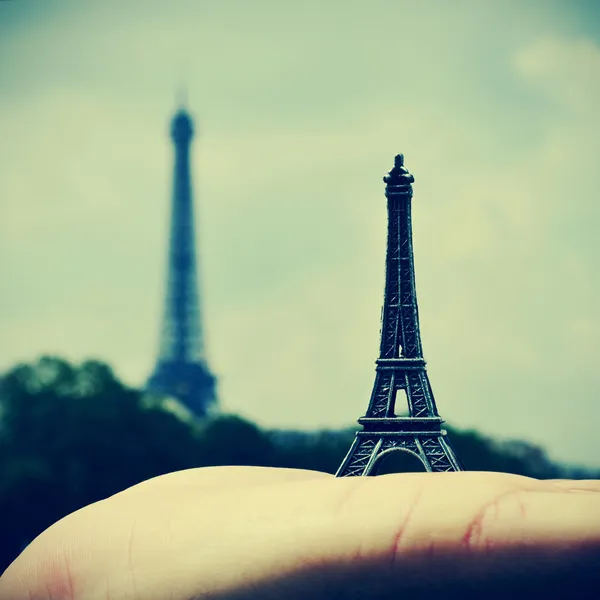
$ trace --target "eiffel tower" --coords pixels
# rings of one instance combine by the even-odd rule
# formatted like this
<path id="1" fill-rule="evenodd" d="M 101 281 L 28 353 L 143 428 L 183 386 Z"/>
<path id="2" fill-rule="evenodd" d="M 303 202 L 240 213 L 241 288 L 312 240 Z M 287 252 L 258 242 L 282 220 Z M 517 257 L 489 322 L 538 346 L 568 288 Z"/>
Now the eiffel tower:
<path id="1" fill-rule="evenodd" d="M 375 382 L 366 415 L 357 421 L 364 427 L 356 435 L 352 445 L 336 474 L 337 477 L 376 475 L 384 457 L 394 452 L 409 453 L 421 460 L 424 470 L 432 472 L 464 470 L 461 463 L 448 441 L 438 412 L 425 366 L 420 335 L 415 283 L 412 241 L 411 206 L 413 176 L 405 169 L 403 154 L 395 156 L 395 166 L 385 177 L 388 214 L 388 230 L 386 264 L 386 277 L 382 318 L 380 357 L 377 361 Z M 408 404 L 408 416 L 396 416 L 396 401 L 405 394 Z"/>
<path id="2" fill-rule="evenodd" d="M 171 123 L 171 137 L 175 148 L 171 218 L 171 226 L 166 294 L 158 360 L 146 386 L 147 391 L 154 394 L 175 397 L 196 416 L 202 418 L 216 409 L 216 379 L 208 367 L 205 351 L 197 283 L 193 200 L 190 168 L 191 142 L 194 134 L 192 118 L 182 107 L 174 116 Z"/>

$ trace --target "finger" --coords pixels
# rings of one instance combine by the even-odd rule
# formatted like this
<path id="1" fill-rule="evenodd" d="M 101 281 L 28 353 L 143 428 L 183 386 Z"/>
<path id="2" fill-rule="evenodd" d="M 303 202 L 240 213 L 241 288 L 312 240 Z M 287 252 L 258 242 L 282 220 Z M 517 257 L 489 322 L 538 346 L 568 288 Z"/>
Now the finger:
<path id="1" fill-rule="evenodd" d="M 322 478 L 280 482 L 252 487 L 243 494 L 230 487 L 222 493 L 201 488 L 182 494 L 147 487 L 147 495 L 125 493 L 84 509 L 53 526 L 25 551 L 0 580 L 0 599 L 75 597 L 82 600 L 101 597 L 159 599 L 218 598 L 329 598 L 358 591 L 371 598 L 396 597 L 401 590 L 418 589 L 422 595 L 436 589 L 436 581 L 450 586 L 483 585 L 488 597 L 501 588 L 501 583 L 519 580 L 521 588 L 551 580 L 551 576 L 585 564 L 600 550 L 600 496 L 565 492 L 552 483 L 501 474 L 451 473 L 390 475 L 374 478 Z"/>
<path id="2" fill-rule="evenodd" d="M 182 486 L 221 488 L 231 486 L 239 487 L 272 483 L 276 482 L 280 483 L 287 480 L 292 481 L 300 481 L 308 479 L 325 478 L 332 478 L 329 474 L 318 471 L 265 467 L 227 466 L 225 467 L 211 467 L 195 468 L 173 472 L 146 480 L 126 490 L 127 493 L 142 491 L 146 493 L 156 490 L 160 487 L 173 488 L 177 486 Z"/>
<path id="3" fill-rule="evenodd" d="M 562 489 L 570 491 L 579 491 L 600 492 L 600 480 L 546 480 L 550 483 Z"/>

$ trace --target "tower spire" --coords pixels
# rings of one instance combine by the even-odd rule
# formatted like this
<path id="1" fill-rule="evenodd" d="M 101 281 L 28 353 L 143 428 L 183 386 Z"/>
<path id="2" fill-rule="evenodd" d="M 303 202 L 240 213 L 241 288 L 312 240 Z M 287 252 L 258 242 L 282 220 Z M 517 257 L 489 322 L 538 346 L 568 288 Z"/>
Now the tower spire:
<path id="1" fill-rule="evenodd" d="M 194 132 L 192 118 L 182 106 L 171 121 L 171 138 L 174 144 L 175 152 L 167 283 L 158 359 L 154 371 L 146 385 L 149 392 L 176 397 L 197 416 L 205 416 L 215 404 L 215 378 L 207 367 L 197 282 L 197 265 L 195 249 L 194 213 L 190 166 L 190 150 Z"/>
<path id="2" fill-rule="evenodd" d="M 415 284 L 411 216 L 412 185 L 414 178 L 405 167 L 403 154 L 395 156 L 394 167 L 385 177 L 388 215 L 388 231 L 386 261 L 386 274 L 382 320 L 380 351 L 373 390 L 365 416 L 357 420 L 364 428 L 356 434 L 353 444 L 337 472 L 337 476 L 377 475 L 384 457 L 399 451 L 411 454 L 420 460 L 425 471 L 462 471 L 462 465 L 446 438 L 446 431 L 441 428 L 442 420 L 439 416 L 423 358 Z M 406 397 L 408 408 L 408 417 L 396 416 L 396 403 L 402 395 Z"/>
<path id="3" fill-rule="evenodd" d="M 178 107 L 182 110 L 187 110 L 188 106 L 188 89 L 186 84 L 180 84 L 177 90 L 176 98 Z"/>

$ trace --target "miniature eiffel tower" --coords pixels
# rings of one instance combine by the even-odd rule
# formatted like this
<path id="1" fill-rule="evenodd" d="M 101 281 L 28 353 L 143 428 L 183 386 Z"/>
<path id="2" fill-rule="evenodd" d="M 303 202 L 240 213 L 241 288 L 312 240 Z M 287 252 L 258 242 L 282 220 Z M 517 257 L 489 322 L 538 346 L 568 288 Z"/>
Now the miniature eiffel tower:
<path id="1" fill-rule="evenodd" d="M 464 469 L 446 438 L 446 431 L 441 428 L 443 421 L 438 413 L 423 358 L 415 286 L 411 217 L 412 184 L 415 178 L 403 166 L 403 155 L 397 155 L 394 167 L 385 177 L 388 212 L 388 228 L 385 290 L 381 334 L 380 357 L 377 361 L 375 382 L 366 415 L 357 421 L 364 427 L 356 434 L 353 444 L 337 472 L 336 477 L 376 475 L 382 458 L 392 452 L 405 451 L 420 459 L 425 471 L 458 471 Z M 408 416 L 404 417 L 395 415 L 397 397 L 404 396 L 408 399 Z"/>

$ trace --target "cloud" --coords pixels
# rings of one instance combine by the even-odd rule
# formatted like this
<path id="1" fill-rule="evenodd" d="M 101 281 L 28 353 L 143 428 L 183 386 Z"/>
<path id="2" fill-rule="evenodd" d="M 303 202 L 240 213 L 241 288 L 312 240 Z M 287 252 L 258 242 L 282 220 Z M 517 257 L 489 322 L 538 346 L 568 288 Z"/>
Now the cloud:
<path id="1" fill-rule="evenodd" d="M 537 39 L 515 55 L 515 65 L 519 73 L 528 79 L 532 84 L 536 85 L 570 112 L 578 116 L 598 116 L 600 101 L 600 49 L 593 39 L 585 38 L 569 39 L 548 35 Z"/>

